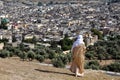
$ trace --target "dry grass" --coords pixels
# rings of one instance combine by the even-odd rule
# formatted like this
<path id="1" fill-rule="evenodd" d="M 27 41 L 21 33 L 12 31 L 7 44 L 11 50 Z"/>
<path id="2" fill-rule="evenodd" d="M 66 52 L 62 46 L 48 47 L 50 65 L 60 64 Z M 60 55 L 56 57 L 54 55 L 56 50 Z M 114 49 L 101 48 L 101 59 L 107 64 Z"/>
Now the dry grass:
<path id="1" fill-rule="evenodd" d="M 64 69 L 45 66 L 39 65 L 39 62 L 33 61 L 34 62 L 29 62 L 25 61 L 25 62 L 19 60 L 21 59 L 15 58 L 11 58 L 1 59 L 0 57 L 0 80 L 120 80 L 120 77 L 118 76 L 113 76 L 105 74 L 99 71 L 90 70 L 86 70 L 85 72 L 85 76 L 83 77 L 75 77 L 73 73 L 71 73 L 68 69 Z"/>

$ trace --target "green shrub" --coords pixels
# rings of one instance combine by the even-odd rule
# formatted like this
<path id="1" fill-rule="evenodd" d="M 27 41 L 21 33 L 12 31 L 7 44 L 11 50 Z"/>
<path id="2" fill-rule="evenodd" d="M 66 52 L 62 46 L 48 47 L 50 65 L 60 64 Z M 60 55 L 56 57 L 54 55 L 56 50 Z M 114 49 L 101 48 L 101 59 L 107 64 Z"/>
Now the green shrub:
<path id="1" fill-rule="evenodd" d="M 27 58 L 30 60 L 28 61 L 33 61 L 31 60 L 35 59 L 35 53 L 34 52 L 30 50 L 29 52 L 28 50 L 28 53 Z"/>
<path id="2" fill-rule="evenodd" d="M 51 50 L 49 50 L 48 53 L 49 57 L 47 58 L 52 59 L 56 57 L 56 55 L 55 51 Z"/>
<path id="3" fill-rule="evenodd" d="M 68 53 L 67 52 L 66 57 L 68 60 L 68 62 L 71 62 L 72 60 L 72 53 Z"/>
<path id="4" fill-rule="evenodd" d="M 87 51 L 85 55 L 86 57 L 86 58 L 91 60 L 95 58 L 95 52 L 93 51 L 88 51 L 88 53 Z"/>
<path id="5" fill-rule="evenodd" d="M 65 66 L 69 61 L 67 57 L 68 56 L 64 54 L 60 54 L 62 55 L 59 55 L 59 57 L 62 61 Z"/>
<path id="6" fill-rule="evenodd" d="M 87 50 L 86 55 L 85 53 L 87 59 L 92 59 L 107 60 L 113 59 L 117 60 L 115 59 L 119 60 L 120 58 L 120 47 L 119 43 L 120 45 L 119 36 L 116 40 L 115 37 L 116 39 L 115 35 L 114 35 L 112 40 L 109 40 L 109 39 L 106 41 L 102 40 L 95 43 L 94 45 L 90 46 L 87 47 Z"/>
<path id="7" fill-rule="evenodd" d="M 9 57 L 10 53 L 9 55 L 10 52 L 7 50 L 2 50 L 0 53 L 0 57 L 4 58 Z"/>
<path id="8" fill-rule="evenodd" d="M 13 48 L 11 44 L 5 44 L 4 49 L 5 49 L 11 52 L 14 52 L 14 46 Z"/>
<path id="9" fill-rule="evenodd" d="M 13 52 L 9 52 L 9 56 L 11 57 L 15 54 Z"/>
<path id="10" fill-rule="evenodd" d="M 48 51 L 44 49 L 46 48 L 41 48 L 43 49 L 39 48 L 41 49 L 38 48 L 34 49 L 35 53 L 43 56 L 45 57 L 43 58 L 48 58 L 49 56 L 49 54 L 45 51 Z"/>
<path id="11" fill-rule="evenodd" d="M 89 61 L 91 62 L 87 62 L 85 65 L 85 68 L 88 69 L 93 69 L 97 70 L 100 69 L 100 65 L 99 65 L 98 61 Z"/>
<path id="12" fill-rule="evenodd" d="M 37 53 L 36 58 L 39 62 L 43 62 L 45 58 L 43 58 L 45 57 L 39 54 L 38 55 Z"/>
<path id="13" fill-rule="evenodd" d="M 27 60 L 27 53 L 25 52 L 21 52 L 18 54 L 20 58 L 24 61 L 26 58 Z"/>
<path id="14" fill-rule="evenodd" d="M 61 45 L 61 48 L 63 51 L 70 50 L 72 46 L 73 42 L 73 40 L 72 40 L 67 37 L 66 37 L 62 40 L 60 40 L 59 45 Z"/>
<path id="15" fill-rule="evenodd" d="M 120 72 L 120 61 L 118 62 L 116 62 L 109 65 L 103 67 L 102 69 L 108 71 Z"/>
<path id="16" fill-rule="evenodd" d="M 14 48 L 14 54 L 19 57 L 21 57 L 19 55 L 21 52 L 21 50 L 16 48 L 15 50 Z"/>
<path id="17" fill-rule="evenodd" d="M 56 58 L 52 60 L 53 66 L 63 68 L 61 67 L 65 67 L 65 65 L 69 62 L 69 58 L 67 56 L 69 55 L 63 54 L 59 54 L 59 56 L 58 54 Z M 70 58 L 70 60 L 71 60 L 71 59 Z"/>
<path id="18" fill-rule="evenodd" d="M 54 67 L 61 68 L 65 67 L 65 65 L 61 59 L 54 59 L 52 62 Z"/>
<path id="19" fill-rule="evenodd" d="M 93 34 L 98 36 L 99 39 L 103 39 L 103 37 L 102 33 L 98 30 L 94 28 L 93 29 L 92 27 L 91 32 L 93 32 Z"/>

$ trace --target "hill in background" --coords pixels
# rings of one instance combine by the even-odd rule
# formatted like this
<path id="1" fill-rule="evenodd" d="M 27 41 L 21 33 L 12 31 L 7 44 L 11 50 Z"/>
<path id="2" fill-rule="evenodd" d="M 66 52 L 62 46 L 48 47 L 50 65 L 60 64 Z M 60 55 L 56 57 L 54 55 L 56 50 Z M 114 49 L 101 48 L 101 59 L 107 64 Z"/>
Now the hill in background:
<path id="1" fill-rule="evenodd" d="M 47 3 L 51 1 L 56 2 L 62 2 L 75 1 L 106 1 L 104 0 L 0 0 L 3 1 L 10 1 L 23 2 L 29 1 L 32 2 L 43 2 Z"/>

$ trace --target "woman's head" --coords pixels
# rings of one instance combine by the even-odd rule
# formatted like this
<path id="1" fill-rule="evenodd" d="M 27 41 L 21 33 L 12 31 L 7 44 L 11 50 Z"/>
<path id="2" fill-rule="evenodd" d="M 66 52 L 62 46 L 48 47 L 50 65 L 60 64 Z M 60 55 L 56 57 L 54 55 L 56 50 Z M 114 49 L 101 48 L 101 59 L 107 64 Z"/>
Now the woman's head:
<path id="1" fill-rule="evenodd" d="M 83 40 L 83 36 L 82 35 L 78 35 L 77 38 L 78 39 Z"/>

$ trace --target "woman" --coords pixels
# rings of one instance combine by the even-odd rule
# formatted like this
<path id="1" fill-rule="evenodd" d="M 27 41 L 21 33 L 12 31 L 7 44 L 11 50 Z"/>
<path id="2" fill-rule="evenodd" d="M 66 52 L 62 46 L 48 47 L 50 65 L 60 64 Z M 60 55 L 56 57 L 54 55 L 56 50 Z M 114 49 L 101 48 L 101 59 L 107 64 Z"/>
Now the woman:
<path id="1" fill-rule="evenodd" d="M 85 45 L 83 41 L 83 37 L 84 36 L 80 35 L 77 37 L 77 39 L 73 44 L 71 51 L 72 51 L 72 60 L 73 58 L 72 63 L 70 69 L 74 74 L 75 72 L 76 77 L 79 76 L 83 76 L 84 74 L 84 56 L 86 49 Z"/>

